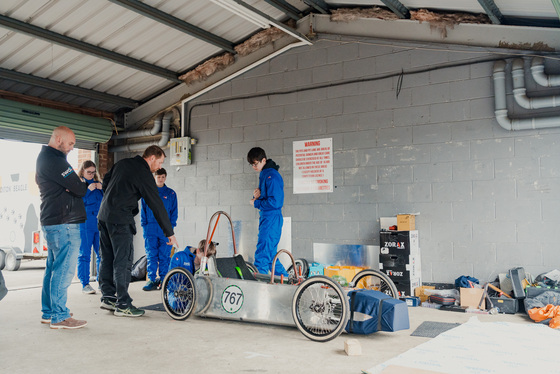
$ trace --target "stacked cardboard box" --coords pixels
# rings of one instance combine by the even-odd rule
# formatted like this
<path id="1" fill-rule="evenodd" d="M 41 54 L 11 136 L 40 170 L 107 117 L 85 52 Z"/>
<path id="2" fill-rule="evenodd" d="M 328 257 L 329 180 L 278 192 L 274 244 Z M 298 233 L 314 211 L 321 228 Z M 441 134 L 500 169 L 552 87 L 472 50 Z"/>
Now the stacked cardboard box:
<path id="1" fill-rule="evenodd" d="M 421 286 L 421 266 L 418 230 L 410 231 L 380 231 L 380 256 L 379 267 L 381 271 L 388 275 L 391 280 L 395 283 L 400 297 L 414 296 L 414 288 Z"/>

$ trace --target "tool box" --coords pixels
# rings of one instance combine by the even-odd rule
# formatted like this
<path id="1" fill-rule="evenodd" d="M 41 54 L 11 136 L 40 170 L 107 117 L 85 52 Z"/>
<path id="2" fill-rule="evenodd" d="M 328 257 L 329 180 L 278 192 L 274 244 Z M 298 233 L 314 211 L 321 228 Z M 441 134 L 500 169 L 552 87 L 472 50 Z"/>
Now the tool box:
<path id="1" fill-rule="evenodd" d="M 519 306 L 518 299 L 513 298 L 501 297 L 497 297 L 489 296 L 489 300 L 491 301 L 493 306 L 497 308 L 499 313 L 514 314 L 518 312 Z"/>

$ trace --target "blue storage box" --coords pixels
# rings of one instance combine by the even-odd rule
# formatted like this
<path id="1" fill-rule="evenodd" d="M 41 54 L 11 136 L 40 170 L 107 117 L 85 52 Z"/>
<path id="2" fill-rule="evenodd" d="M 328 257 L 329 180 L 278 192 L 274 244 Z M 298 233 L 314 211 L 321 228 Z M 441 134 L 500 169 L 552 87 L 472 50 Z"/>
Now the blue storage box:
<path id="1" fill-rule="evenodd" d="M 314 263 L 309 264 L 309 277 L 317 275 L 324 275 L 324 270 L 325 266 L 317 262 L 312 262 Z"/>
<path id="2" fill-rule="evenodd" d="M 408 329 L 410 328 L 407 302 L 393 298 L 382 292 L 373 290 L 353 290 L 348 293 L 350 304 L 350 308 L 351 316 L 345 330 L 350 333 L 365 334 L 370 334 L 379 331 L 387 331 L 391 332 Z"/>

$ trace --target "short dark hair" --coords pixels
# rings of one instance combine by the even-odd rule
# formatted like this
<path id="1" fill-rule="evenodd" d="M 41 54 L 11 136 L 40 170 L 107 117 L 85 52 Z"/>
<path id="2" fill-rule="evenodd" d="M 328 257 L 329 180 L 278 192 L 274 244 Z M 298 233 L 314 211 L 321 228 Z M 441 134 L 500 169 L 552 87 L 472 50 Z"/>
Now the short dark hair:
<path id="1" fill-rule="evenodd" d="M 155 175 L 166 175 L 167 177 L 167 173 L 165 169 L 163 168 L 158 169 L 155 173 Z"/>
<path id="2" fill-rule="evenodd" d="M 156 156 L 157 159 L 161 158 L 162 154 L 165 158 L 166 157 L 165 153 L 162 148 L 156 145 L 152 145 L 145 149 L 145 150 L 142 157 L 146 159 L 150 157 L 151 156 Z"/>
<path id="3" fill-rule="evenodd" d="M 251 164 L 262 161 L 263 157 L 265 160 L 267 157 L 265 152 L 262 148 L 258 147 L 254 147 L 248 152 L 247 157 L 247 161 Z"/>

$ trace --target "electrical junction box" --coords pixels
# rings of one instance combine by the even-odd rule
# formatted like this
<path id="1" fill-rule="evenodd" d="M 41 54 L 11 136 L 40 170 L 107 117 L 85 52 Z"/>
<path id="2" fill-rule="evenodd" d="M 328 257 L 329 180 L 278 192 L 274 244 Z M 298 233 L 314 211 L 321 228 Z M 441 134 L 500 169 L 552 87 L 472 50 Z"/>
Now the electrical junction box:
<path id="1" fill-rule="evenodd" d="M 191 137 L 183 137 L 181 138 L 174 138 L 169 141 L 170 164 L 171 166 L 188 165 L 192 164 L 191 149 Z"/>

